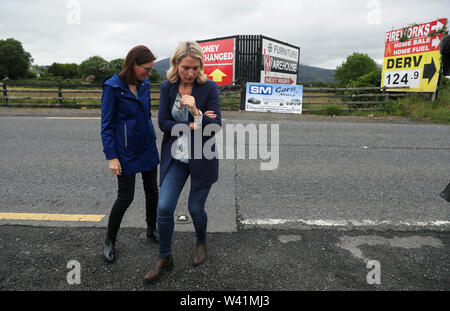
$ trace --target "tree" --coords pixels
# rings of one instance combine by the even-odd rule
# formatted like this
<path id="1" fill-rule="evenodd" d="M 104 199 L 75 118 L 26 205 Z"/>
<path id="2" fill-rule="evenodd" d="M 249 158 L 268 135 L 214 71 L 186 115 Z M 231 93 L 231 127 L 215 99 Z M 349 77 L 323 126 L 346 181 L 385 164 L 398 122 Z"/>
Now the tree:
<path id="1" fill-rule="evenodd" d="M 111 61 L 110 62 L 111 67 L 113 68 L 116 73 L 119 73 L 122 69 L 123 64 L 125 59 L 119 58 Z"/>
<path id="2" fill-rule="evenodd" d="M 81 75 L 84 78 L 90 75 L 96 76 L 94 81 L 99 82 L 108 76 L 113 74 L 115 70 L 112 67 L 108 61 L 99 56 L 94 56 L 87 59 L 80 64 L 79 69 Z"/>
<path id="3" fill-rule="evenodd" d="M 378 68 L 377 69 L 357 78 L 356 80 L 357 84 L 361 86 L 362 87 L 380 87 L 381 85 L 381 80 L 382 70 Z"/>
<path id="4" fill-rule="evenodd" d="M 334 76 L 339 86 L 345 86 L 350 80 L 356 81 L 360 77 L 373 71 L 377 70 L 377 66 L 374 60 L 370 58 L 367 54 L 357 53 L 357 52 L 347 57 L 347 59 L 341 65 L 337 67 Z"/>
<path id="5" fill-rule="evenodd" d="M 0 40 L 0 79 L 4 79 L 6 77 L 13 79 L 26 78 L 29 73 L 30 66 L 33 60 L 30 53 L 26 52 L 23 48 L 21 42 L 16 40 L 12 38 L 9 38 L 5 40 Z"/>
<path id="6" fill-rule="evenodd" d="M 159 82 L 163 80 L 161 76 L 157 70 L 153 69 L 152 68 L 152 73 L 150 77 L 149 78 L 150 81 L 154 83 L 155 83 Z"/>
<path id="7" fill-rule="evenodd" d="M 78 76 L 78 65 L 74 63 L 68 64 L 53 63 L 48 69 L 48 72 L 55 76 L 67 78 L 72 78 Z"/>

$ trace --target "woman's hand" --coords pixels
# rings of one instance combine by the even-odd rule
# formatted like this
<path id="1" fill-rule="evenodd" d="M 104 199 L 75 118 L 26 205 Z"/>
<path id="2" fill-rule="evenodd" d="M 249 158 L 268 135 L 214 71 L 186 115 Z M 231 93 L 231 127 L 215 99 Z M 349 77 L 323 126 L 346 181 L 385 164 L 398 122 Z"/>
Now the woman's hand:
<path id="1" fill-rule="evenodd" d="M 109 169 L 112 174 L 118 175 L 120 176 L 122 172 L 122 169 L 119 160 L 116 158 L 114 159 L 109 160 Z"/>
<path id="2" fill-rule="evenodd" d="M 213 112 L 215 111 L 207 111 L 203 114 L 206 116 L 213 118 L 217 118 L 217 115 Z M 195 122 L 191 122 L 189 125 L 190 130 L 194 130 L 197 129 L 196 124 L 195 126 Z"/>
<path id="3" fill-rule="evenodd" d="M 209 117 L 212 118 L 217 118 L 217 115 L 213 112 L 215 111 L 206 111 L 204 114 Z"/>
<path id="4" fill-rule="evenodd" d="M 183 106 L 187 106 L 188 109 L 192 116 L 196 116 L 200 114 L 200 113 L 196 106 L 195 98 L 193 96 L 187 95 L 183 95 L 185 96 L 182 96 L 180 103 Z"/>

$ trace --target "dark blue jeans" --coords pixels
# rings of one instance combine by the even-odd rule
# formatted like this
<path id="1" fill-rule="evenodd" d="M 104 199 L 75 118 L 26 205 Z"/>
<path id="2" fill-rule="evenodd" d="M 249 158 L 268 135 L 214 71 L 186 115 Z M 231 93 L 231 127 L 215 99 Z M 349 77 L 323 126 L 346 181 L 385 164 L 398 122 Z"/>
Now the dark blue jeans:
<path id="1" fill-rule="evenodd" d="M 190 173 L 188 164 L 183 163 L 173 159 L 161 185 L 158 203 L 157 215 L 157 219 L 159 235 L 159 256 L 165 257 L 171 254 L 172 242 L 172 238 L 174 230 L 174 212 L 181 192 Z M 211 186 L 194 191 L 191 189 L 189 194 L 188 207 L 194 226 L 198 243 L 202 243 L 206 242 L 207 217 L 205 210 L 205 203 L 209 193 Z"/>

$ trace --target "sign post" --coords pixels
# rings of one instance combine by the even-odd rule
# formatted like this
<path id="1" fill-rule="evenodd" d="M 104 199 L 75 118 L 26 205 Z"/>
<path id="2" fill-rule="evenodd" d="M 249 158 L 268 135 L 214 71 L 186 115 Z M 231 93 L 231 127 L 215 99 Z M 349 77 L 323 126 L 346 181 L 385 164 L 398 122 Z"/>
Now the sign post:
<path id="1" fill-rule="evenodd" d="M 385 51 L 382 75 L 381 87 L 389 87 L 388 91 L 436 92 L 438 81 L 441 58 L 439 49 L 443 34 L 439 32 L 447 25 L 447 19 L 442 19 L 419 25 L 413 25 L 406 28 L 391 31 L 386 33 L 385 40 Z M 401 90 L 394 87 L 403 87 Z"/>

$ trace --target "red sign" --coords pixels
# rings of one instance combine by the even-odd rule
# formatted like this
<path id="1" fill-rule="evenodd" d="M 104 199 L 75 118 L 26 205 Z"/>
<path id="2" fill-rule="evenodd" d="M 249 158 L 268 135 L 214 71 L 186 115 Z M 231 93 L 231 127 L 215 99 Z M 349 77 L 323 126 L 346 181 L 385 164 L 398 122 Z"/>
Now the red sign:
<path id="1" fill-rule="evenodd" d="M 447 25 L 447 19 L 441 19 L 432 22 L 419 25 L 415 25 L 405 28 L 391 31 L 386 33 L 385 40 L 385 57 L 397 56 L 435 51 L 440 50 L 440 43 L 444 34 L 434 34 Z M 402 37 L 406 37 L 407 34 L 407 39 L 403 41 L 399 41 Z"/>
<path id="2" fill-rule="evenodd" d="M 234 38 L 230 39 L 220 40 L 215 41 L 201 42 L 198 44 L 201 46 L 204 56 L 205 61 L 204 72 L 210 80 L 216 81 L 218 85 L 226 85 L 231 84 L 234 80 L 233 76 L 235 59 L 234 55 Z"/>

